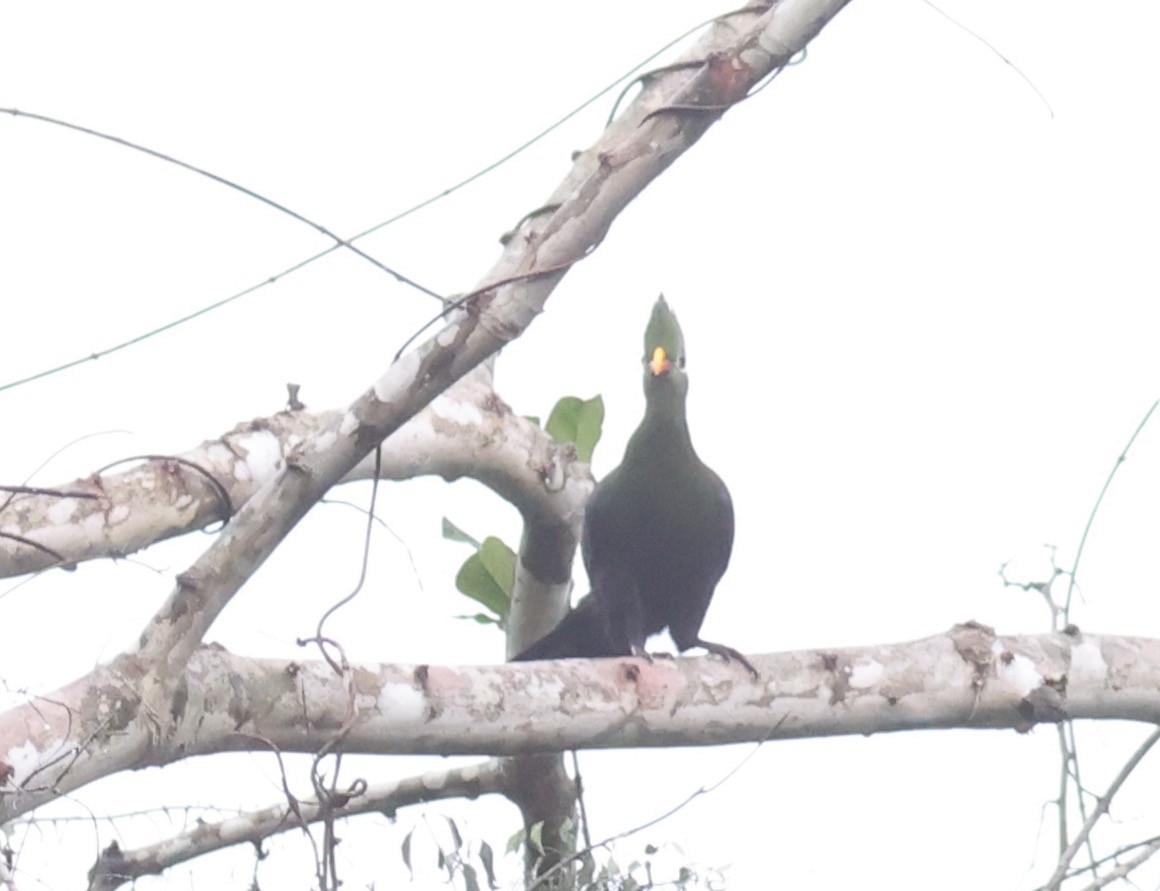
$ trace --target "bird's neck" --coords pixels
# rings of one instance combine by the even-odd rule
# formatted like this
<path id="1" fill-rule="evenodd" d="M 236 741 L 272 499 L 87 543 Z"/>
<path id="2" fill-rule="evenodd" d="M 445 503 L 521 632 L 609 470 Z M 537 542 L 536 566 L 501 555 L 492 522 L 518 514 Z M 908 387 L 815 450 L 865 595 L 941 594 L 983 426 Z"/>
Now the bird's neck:
<path id="1" fill-rule="evenodd" d="M 648 394 L 645 414 L 640 425 L 631 437 L 626 450 L 625 460 L 655 461 L 670 456 L 678 456 L 694 452 L 687 424 L 684 395 L 666 388 Z"/>

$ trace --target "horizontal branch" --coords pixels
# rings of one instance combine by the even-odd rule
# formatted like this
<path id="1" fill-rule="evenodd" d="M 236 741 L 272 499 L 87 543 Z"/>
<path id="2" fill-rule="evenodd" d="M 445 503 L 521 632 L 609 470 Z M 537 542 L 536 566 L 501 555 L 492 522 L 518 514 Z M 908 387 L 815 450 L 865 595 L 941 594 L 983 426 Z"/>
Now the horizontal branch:
<path id="1" fill-rule="evenodd" d="M 157 456 L 121 472 L 98 474 L 61 485 L 0 496 L 0 531 L 12 537 L 0 536 L 0 579 L 56 567 L 72 567 L 86 560 L 123 557 L 162 540 L 198 530 L 229 517 L 284 466 L 290 454 L 313 461 L 315 451 L 328 445 L 319 433 L 339 425 L 339 411 L 287 411 L 240 424 L 228 433 L 175 456 Z M 574 449 L 560 444 L 530 420 L 512 412 L 486 381 L 487 375 L 473 373 L 431 403 L 383 443 L 381 478 L 398 480 L 433 474 L 448 480 L 470 477 L 487 485 L 535 521 L 577 525 L 592 480 L 586 466 L 575 461 Z M 374 456 L 368 456 L 343 478 L 344 483 L 374 476 Z"/>
<path id="2" fill-rule="evenodd" d="M 315 752 L 335 740 L 347 752 L 508 755 L 590 748 L 702 745 L 941 728 L 1011 728 L 1025 732 L 1037 723 L 1089 718 L 1160 722 L 1160 640 L 1096 635 L 997 636 L 990 628 L 972 623 L 923 640 L 906 643 L 749 656 L 761 676 L 755 683 L 741 667 L 714 658 L 573 660 L 473 667 L 360 665 L 339 678 L 326 663 L 246 659 L 212 646 L 197 650 L 187 668 L 180 698 L 171 714 L 153 714 L 134 697 L 132 657 L 124 657 L 60 691 L 0 715 L 0 773 L 8 778 L 0 792 L 0 822 L 85 783 L 124 768 L 170 763 L 193 755 L 238 750 Z"/>

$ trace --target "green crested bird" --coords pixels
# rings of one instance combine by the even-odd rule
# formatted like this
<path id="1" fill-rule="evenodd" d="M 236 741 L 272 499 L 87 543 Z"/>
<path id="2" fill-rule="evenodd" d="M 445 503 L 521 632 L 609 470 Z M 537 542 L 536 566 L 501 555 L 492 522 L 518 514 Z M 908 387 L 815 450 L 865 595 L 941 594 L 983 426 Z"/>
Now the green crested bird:
<path id="1" fill-rule="evenodd" d="M 687 375 L 683 335 L 676 318 L 661 295 L 656 302 L 645 334 L 644 381 L 646 408 L 643 420 L 628 442 L 622 463 L 597 485 L 585 509 L 581 551 L 592 591 L 548 634 L 512 660 L 645 655 L 645 639 L 667 627 L 680 652 L 696 646 L 745 666 L 756 677 L 758 672 L 738 650 L 700 638 L 700 629 L 716 586 L 729 563 L 734 533 L 734 515 L 729 491 L 718 475 L 700 460 L 692 445 L 686 419 Z"/>

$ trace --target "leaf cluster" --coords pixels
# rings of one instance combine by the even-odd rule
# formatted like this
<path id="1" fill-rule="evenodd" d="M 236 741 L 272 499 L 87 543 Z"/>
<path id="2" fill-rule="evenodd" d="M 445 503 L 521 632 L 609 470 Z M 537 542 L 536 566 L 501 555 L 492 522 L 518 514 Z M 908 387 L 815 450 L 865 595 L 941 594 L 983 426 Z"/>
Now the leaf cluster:
<path id="1" fill-rule="evenodd" d="M 484 607 L 486 611 L 457 617 L 504 629 L 508 618 L 514 584 L 516 555 L 513 549 L 498 537 L 488 536 L 481 541 L 472 536 L 445 516 L 442 522 L 442 534 L 445 539 L 470 545 L 475 550 L 461 565 L 455 580 L 457 589 L 465 596 Z M 604 413 L 603 398 L 598 395 L 586 401 L 572 395 L 562 397 L 552 409 L 544 429 L 560 443 L 572 443 L 580 460 L 589 462 L 601 436 Z M 538 424 L 538 418 L 530 418 Z"/>

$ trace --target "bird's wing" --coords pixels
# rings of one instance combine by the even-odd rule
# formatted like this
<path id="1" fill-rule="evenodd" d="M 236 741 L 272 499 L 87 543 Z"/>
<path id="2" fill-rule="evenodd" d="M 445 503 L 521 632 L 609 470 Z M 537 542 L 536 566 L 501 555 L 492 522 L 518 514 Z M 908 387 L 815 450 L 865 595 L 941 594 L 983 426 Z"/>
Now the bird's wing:
<path id="1" fill-rule="evenodd" d="M 679 649 L 684 650 L 699 644 L 699 632 L 717 584 L 725 572 L 731 555 L 734 533 L 734 516 L 731 498 L 726 486 L 711 469 L 703 467 L 707 482 L 702 510 L 704 511 L 694 559 L 691 564 L 687 584 L 683 585 L 679 598 L 671 604 L 669 623 L 670 632 Z"/>

